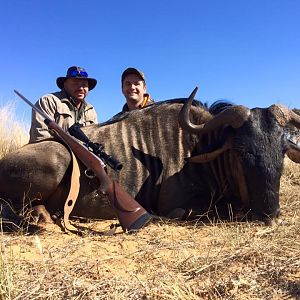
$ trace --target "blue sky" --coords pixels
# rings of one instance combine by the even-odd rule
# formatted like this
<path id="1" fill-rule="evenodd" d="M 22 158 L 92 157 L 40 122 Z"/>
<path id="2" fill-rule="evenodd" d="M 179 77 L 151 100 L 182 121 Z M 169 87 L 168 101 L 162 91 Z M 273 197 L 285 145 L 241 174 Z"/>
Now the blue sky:
<path id="1" fill-rule="evenodd" d="M 220 99 L 225 99 L 250 107 L 266 107 L 274 103 L 282 103 L 291 108 L 300 107 L 300 0 L 184 0 L 123 1 L 111 0 L 107 1 L 95 0 L 10 0 L 1 2 L 0 21 L 1 42 L 0 55 L 1 78 L 0 83 L 0 104 L 9 101 L 16 101 L 18 115 L 29 119 L 31 110 L 14 95 L 13 89 L 17 89 L 34 103 L 41 95 L 58 90 L 55 83 L 57 76 L 64 76 L 68 67 L 72 65 L 78 65 L 86 68 L 90 76 L 96 78 L 100 84 L 88 95 L 88 100 L 96 107 L 100 121 L 105 121 L 120 110 L 125 101 L 121 92 L 120 77 L 123 70 L 130 66 L 136 67 L 145 72 L 149 94 L 157 101 L 180 97 L 187 97 L 195 86 L 199 87 L 197 99 L 210 103 Z"/>

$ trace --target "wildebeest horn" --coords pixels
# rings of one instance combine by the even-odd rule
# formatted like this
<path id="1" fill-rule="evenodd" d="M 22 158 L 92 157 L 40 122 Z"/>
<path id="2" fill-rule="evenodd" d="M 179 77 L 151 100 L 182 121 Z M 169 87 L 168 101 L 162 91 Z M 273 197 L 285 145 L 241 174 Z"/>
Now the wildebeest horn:
<path id="1" fill-rule="evenodd" d="M 231 140 L 227 140 L 221 147 L 211 152 L 199 154 L 191 157 L 188 159 L 187 160 L 192 163 L 203 163 L 211 161 L 215 159 L 219 156 L 226 151 L 231 148 L 232 144 L 231 145 Z"/>
<path id="2" fill-rule="evenodd" d="M 192 124 L 189 117 L 190 109 L 195 95 L 197 91 L 197 87 L 196 87 L 182 108 L 179 114 L 179 123 L 182 128 L 190 132 L 197 133 L 206 133 L 210 132 L 219 127 L 225 124 L 232 126 L 233 128 L 237 128 L 241 127 L 248 118 L 250 114 L 250 110 L 243 106 L 232 106 L 221 112 L 209 121 L 203 124 Z"/>
<path id="3" fill-rule="evenodd" d="M 286 107 L 282 105 L 273 105 L 269 107 L 269 110 L 272 112 L 280 126 L 284 127 L 288 124 L 294 125 L 295 127 L 300 128 L 300 116 L 291 110 L 290 110 Z"/>
<path id="4" fill-rule="evenodd" d="M 286 107 L 282 105 L 273 105 L 269 107 L 269 109 L 272 113 L 276 119 L 280 126 L 284 127 L 289 124 L 293 125 L 298 128 L 300 128 L 300 116 L 291 110 L 290 110 Z M 292 141 L 289 141 L 289 148 L 286 153 L 289 158 L 293 161 L 297 163 L 300 163 L 300 149 L 295 143 L 294 145 Z"/>

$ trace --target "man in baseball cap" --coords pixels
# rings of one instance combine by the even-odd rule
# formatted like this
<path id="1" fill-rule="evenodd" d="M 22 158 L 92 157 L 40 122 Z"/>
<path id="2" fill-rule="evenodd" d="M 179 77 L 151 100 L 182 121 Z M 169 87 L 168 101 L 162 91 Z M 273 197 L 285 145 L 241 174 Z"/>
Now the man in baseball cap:
<path id="1" fill-rule="evenodd" d="M 61 90 L 61 91 L 44 95 L 37 101 L 35 105 L 49 116 L 64 129 L 67 130 L 75 123 L 79 123 L 83 126 L 89 125 L 97 122 L 97 115 L 93 106 L 86 101 L 86 98 L 90 90 L 94 89 L 97 83 L 97 80 L 89 77 L 87 72 L 83 67 L 73 66 L 67 69 L 66 76 L 59 77 L 55 80 L 57 85 Z M 45 125 L 43 117 L 36 112 L 32 110 L 32 119 L 30 131 L 30 138 L 29 142 L 32 143 L 52 137 L 46 125 Z"/>
<path id="2" fill-rule="evenodd" d="M 122 74 L 121 79 L 122 88 L 122 92 L 126 100 L 126 104 L 124 105 L 121 113 L 133 110 L 142 108 L 155 102 L 150 98 L 150 95 L 146 91 L 146 86 L 145 77 L 144 73 L 137 69 L 132 67 L 125 70 Z"/>

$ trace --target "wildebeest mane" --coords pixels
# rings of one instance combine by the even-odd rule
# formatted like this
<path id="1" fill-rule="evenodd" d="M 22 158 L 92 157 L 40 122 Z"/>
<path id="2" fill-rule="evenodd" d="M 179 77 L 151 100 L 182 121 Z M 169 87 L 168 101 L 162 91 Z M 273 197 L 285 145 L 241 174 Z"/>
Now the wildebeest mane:
<path id="1" fill-rule="evenodd" d="M 216 115 L 221 112 L 230 107 L 236 105 L 230 101 L 226 100 L 218 100 L 214 102 L 210 105 L 210 106 L 208 110 L 212 115 Z"/>
<path id="2" fill-rule="evenodd" d="M 196 152 L 197 150 L 200 154 L 214 151 L 219 148 L 223 145 L 226 138 L 226 134 L 223 134 L 222 137 L 220 135 L 218 140 L 214 140 L 214 142 L 208 142 L 208 141 L 204 139 L 209 137 L 207 135 L 202 137 L 204 140 L 203 144 L 201 149 L 195 149 Z M 230 101 L 221 99 L 223 100 L 218 100 L 212 103 L 207 109 L 212 115 L 216 115 L 220 113 L 230 107 L 234 106 L 235 104 Z M 193 151 L 193 155 L 195 154 Z"/>
<path id="3" fill-rule="evenodd" d="M 136 110 L 125 112 L 122 114 L 118 114 L 110 119 L 106 121 L 99 123 L 99 126 L 103 126 L 112 124 L 116 122 L 118 122 L 125 119 L 129 117 L 130 115 L 139 113 L 145 109 L 148 109 L 152 107 L 158 107 L 165 104 L 172 104 L 183 103 L 188 99 L 184 98 L 176 98 L 172 99 L 155 102 L 152 104 L 138 110 Z M 193 106 L 202 107 L 206 109 L 207 111 L 207 107 L 201 101 L 197 100 L 193 100 Z"/>

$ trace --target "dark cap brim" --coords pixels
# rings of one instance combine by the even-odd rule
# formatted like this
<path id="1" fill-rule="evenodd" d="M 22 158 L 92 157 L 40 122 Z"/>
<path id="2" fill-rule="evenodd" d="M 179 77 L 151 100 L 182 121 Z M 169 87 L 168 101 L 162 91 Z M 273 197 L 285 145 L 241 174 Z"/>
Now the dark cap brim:
<path id="1" fill-rule="evenodd" d="M 88 80 L 89 90 L 90 90 L 94 89 L 97 84 L 97 80 L 93 78 L 81 77 L 59 77 L 56 79 L 56 83 L 59 88 L 62 89 L 64 88 L 64 83 L 68 78 L 83 79 Z"/>
<path id="2" fill-rule="evenodd" d="M 128 68 L 122 73 L 121 80 L 122 86 L 123 84 L 123 82 L 126 76 L 130 74 L 134 74 L 138 76 L 145 82 L 145 77 L 143 73 L 144 72 L 139 71 L 138 69 L 134 68 L 130 67 L 132 68 Z"/>

